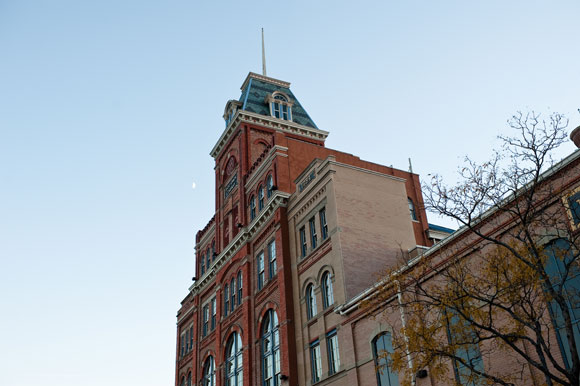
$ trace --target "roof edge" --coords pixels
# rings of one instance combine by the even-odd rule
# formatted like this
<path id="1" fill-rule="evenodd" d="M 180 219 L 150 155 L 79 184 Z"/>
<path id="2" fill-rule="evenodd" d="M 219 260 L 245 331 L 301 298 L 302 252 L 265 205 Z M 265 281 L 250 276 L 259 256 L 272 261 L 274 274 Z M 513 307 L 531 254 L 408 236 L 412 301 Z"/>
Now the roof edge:
<path id="1" fill-rule="evenodd" d="M 240 89 L 243 90 L 246 88 L 251 78 L 255 79 L 276 85 L 281 87 L 288 88 L 290 87 L 290 82 L 288 82 L 273 78 L 263 75 L 258 74 L 253 72 L 249 72 Z"/>

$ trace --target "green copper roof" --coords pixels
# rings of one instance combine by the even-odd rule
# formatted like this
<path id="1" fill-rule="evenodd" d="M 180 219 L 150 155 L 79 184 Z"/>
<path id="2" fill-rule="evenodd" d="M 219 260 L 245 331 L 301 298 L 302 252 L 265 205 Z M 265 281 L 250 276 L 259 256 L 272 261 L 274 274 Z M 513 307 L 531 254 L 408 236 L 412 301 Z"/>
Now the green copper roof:
<path id="1" fill-rule="evenodd" d="M 263 115 L 270 116 L 270 110 L 266 100 L 267 95 L 277 91 L 283 92 L 291 98 L 293 102 L 292 111 L 292 121 L 301 125 L 318 129 L 316 125 L 312 120 L 288 87 L 284 87 L 279 85 L 250 76 L 248 81 L 244 83 L 241 96 L 239 100 L 243 104 L 241 109 L 246 111 Z"/>

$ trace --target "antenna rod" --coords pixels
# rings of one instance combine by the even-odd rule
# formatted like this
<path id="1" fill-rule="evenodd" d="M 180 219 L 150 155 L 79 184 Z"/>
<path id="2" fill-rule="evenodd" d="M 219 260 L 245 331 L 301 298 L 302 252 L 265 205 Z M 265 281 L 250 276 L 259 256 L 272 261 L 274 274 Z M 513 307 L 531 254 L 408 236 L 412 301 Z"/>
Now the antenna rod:
<path id="1" fill-rule="evenodd" d="M 263 75 L 266 76 L 267 76 L 266 67 L 265 48 L 264 39 L 264 30 L 262 27 L 262 63 Z"/>

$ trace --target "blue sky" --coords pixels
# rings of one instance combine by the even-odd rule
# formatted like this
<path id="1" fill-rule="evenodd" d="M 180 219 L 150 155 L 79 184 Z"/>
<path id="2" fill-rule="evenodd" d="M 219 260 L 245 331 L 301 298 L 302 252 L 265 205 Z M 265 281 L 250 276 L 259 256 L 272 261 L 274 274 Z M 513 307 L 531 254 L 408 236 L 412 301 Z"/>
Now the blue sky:
<path id="1" fill-rule="evenodd" d="M 265 2 L 139 1 L 16 1 L 0 0 L 0 308 L 0 384 L 8 386 L 49 385 L 171 385 L 174 380 L 175 314 L 194 273 L 194 235 L 214 214 L 213 159 L 208 155 L 224 127 L 222 116 L 226 100 L 239 97 L 241 83 L 249 71 L 261 72 L 260 28 L 265 27 L 268 75 L 291 82 L 294 93 L 319 127 L 330 132 L 327 146 L 358 155 L 364 159 L 405 169 L 411 156 L 414 171 L 424 176 L 437 171 L 450 179 L 466 153 L 482 161 L 497 144 L 496 135 L 507 132 L 506 120 L 517 110 L 557 111 L 570 117 L 570 129 L 580 124 L 579 18 L 580 4 L 576 1 L 367 1 Z M 570 142 L 557 154 L 563 157 L 575 149 Z"/>

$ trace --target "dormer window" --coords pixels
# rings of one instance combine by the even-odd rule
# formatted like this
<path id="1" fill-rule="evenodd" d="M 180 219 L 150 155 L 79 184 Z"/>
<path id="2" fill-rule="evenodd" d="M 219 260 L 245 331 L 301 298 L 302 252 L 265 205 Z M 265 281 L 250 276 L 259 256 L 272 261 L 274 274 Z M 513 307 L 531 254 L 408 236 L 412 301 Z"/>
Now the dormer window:
<path id="1" fill-rule="evenodd" d="M 236 113 L 242 105 L 242 103 L 238 101 L 234 100 L 229 100 L 231 101 L 228 101 L 224 110 L 224 112 L 223 119 L 224 117 L 226 127 L 228 126 L 234 117 Z"/>
<path id="2" fill-rule="evenodd" d="M 287 120 L 292 121 L 292 113 L 291 113 L 293 102 L 290 101 L 289 97 L 284 94 L 280 92 L 276 92 L 272 94 L 267 96 L 266 100 L 269 105 L 270 109 L 271 116 L 280 119 Z"/>

